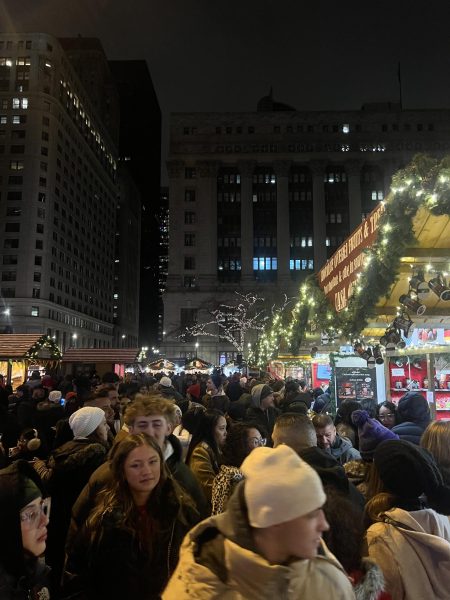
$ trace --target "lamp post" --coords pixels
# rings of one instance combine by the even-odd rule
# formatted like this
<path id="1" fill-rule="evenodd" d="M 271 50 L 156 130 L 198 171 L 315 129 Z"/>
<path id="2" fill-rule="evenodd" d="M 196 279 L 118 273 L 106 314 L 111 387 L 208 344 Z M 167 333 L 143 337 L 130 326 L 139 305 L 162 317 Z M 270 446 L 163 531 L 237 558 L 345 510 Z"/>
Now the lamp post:
<path id="1" fill-rule="evenodd" d="M 197 356 L 199 344 L 197 341 L 195 344 L 195 357 L 197 360 L 198 354 Z"/>
<path id="2" fill-rule="evenodd" d="M 76 348 L 77 341 L 77 337 L 78 337 L 76 333 L 73 333 L 72 335 L 72 339 L 73 347 Z"/>

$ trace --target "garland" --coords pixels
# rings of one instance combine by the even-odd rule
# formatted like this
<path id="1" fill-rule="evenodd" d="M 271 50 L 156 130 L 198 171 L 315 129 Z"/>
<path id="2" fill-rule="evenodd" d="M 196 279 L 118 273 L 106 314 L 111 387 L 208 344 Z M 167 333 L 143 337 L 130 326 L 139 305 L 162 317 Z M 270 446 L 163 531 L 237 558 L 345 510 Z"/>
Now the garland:
<path id="1" fill-rule="evenodd" d="M 28 360 L 38 360 L 40 350 L 44 349 L 48 349 L 50 352 L 51 360 L 58 361 L 62 358 L 62 354 L 60 349 L 52 338 L 46 335 L 42 335 L 25 354 L 24 358 Z"/>
<path id="2" fill-rule="evenodd" d="M 375 307 L 382 297 L 388 298 L 393 285 L 397 279 L 401 259 L 406 249 L 416 242 L 413 230 L 413 220 L 420 207 L 426 208 L 434 216 L 450 215 L 450 156 L 440 160 L 424 155 L 417 155 L 410 165 L 396 173 L 392 179 L 391 193 L 387 199 L 385 210 L 380 218 L 378 244 L 365 250 L 366 257 L 356 285 L 347 307 L 338 314 L 334 311 L 320 287 L 316 275 L 309 276 L 300 287 L 298 300 L 291 314 L 284 313 L 261 337 L 254 357 L 258 364 L 263 364 L 278 354 L 282 346 L 288 347 L 292 354 L 296 354 L 302 343 L 312 334 L 315 338 L 323 332 L 331 338 L 343 337 L 352 340 L 358 337 L 366 326 L 369 319 L 375 315 Z"/>

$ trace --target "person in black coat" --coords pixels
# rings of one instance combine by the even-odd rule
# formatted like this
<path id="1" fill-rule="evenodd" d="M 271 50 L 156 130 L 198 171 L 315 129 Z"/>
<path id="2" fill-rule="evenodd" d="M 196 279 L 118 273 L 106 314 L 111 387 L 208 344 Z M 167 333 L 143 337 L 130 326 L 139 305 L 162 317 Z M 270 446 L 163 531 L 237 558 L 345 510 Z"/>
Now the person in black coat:
<path id="1" fill-rule="evenodd" d="M 52 497 L 52 520 L 49 528 L 47 560 L 52 569 L 52 579 L 56 590 L 61 577 L 64 560 L 64 548 L 67 532 L 70 522 L 71 510 L 74 503 L 93 472 L 106 460 L 107 452 L 107 439 L 105 414 L 102 409 L 91 407 L 84 407 L 71 415 L 69 423 L 74 435 L 74 439 L 64 444 L 52 452 L 47 461 L 35 460 L 34 467 L 47 487 Z"/>
<path id="2" fill-rule="evenodd" d="M 88 516 L 86 524 L 76 538 L 68 554 L 67 568 L 72 573 L 76 573 L 84 579 L 86 598 L 138 598 L 142 600 L 158 600 L 177 564 L 182 540 L 189 529 L 200 520 L 190 497 L 177 484 L 167 472 L 159 443 L 143 433 L 128 436 L 118 445 L 110 463 L 111 475 L 110 481 L 98 495 L 93 509 Z"/>
<path id="3" fill-rule="evenodd" d="M 393 427 L 391 431 L 397 434 L 400 439 L 419 445 L 421 437 L 431 420 L 429 406 L 426 398 L 417 392 L 407 392 L 399 401 L 397 411 L 398 424 Z"/>
<path id="4" fill-rule="evenodd" d="M 280 412 L 277 408 L 274 407 L 274 397 L 272 389 L 267 384 L 258 384 L 253 387 L 251 393 L 251 404 L 246 413 L 245 420 L 257 423 L 263 430 L 267 431 L 268 437 L 268 441 L 267 445 L 272 446 L 272 434 L 276 419 Z"/>

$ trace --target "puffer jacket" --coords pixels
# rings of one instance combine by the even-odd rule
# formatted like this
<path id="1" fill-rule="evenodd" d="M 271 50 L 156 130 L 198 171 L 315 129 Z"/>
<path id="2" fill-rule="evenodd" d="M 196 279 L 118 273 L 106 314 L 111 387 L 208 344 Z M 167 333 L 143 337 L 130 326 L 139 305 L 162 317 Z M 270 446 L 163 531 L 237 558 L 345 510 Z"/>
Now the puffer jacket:
<path id="1" fill-rule="evenodd" d="M 405 440 L 417 445 L 420 445 L 420 440 L 428 424 L 422 424 L 414 423 L 410 421 L 406 421 L 395 426 L 390 430 L 397 434 L 401 440 Z"/>
<path id="2" fill-rule="evenodd" d="M 337 600 L 354 600 L 355 596 L 351 585 L 342 567 L 323 542 L 318 557 L 308 560 L 298 560 L 286 565 L 271 564 L 258 553 L 255 547 L 247 517 L 247 510 L 244 497 L 244 482 L 240 482 L 223 513 L 205 520 L 188 533 L 182 544 L 179 564 L 162 596 L 164 600 L 270 600 L 277 598 L 285 600 L 312 599 L 327 597 Z"/>
<path id="3" fill-rule="evenodd" d="M 426 599 L 441 600 L 449 600 L 450 566 L 450 523 L 448 517 L 441 515 L 430 509 L 409 512 L 399 508 L 395 508 L 382 515 L 383 520 L 372 525 L 367 532 L 367 540 L 369 555 L 382 569 L 386 582 L 386 589 L 394 600 L 422 600 Z"/>

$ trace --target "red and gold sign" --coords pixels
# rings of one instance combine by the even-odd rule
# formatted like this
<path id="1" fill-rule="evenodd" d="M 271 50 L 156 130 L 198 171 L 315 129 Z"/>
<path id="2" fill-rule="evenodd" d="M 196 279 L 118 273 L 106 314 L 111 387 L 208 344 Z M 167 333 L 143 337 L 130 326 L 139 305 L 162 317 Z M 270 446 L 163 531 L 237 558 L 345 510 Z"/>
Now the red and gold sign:
<path id="1" fill-rule="evenodd" d="M 326 296 L 337 312 L 344 310 L 352 293 L 358 273 L 362 270 L 366 256 L 363 251 L 374 244 L 377 236 L 379 219 L 384 210 L 384 204 L 382 201 L 337 250 L 318 273 L 319 284 Z"/>

